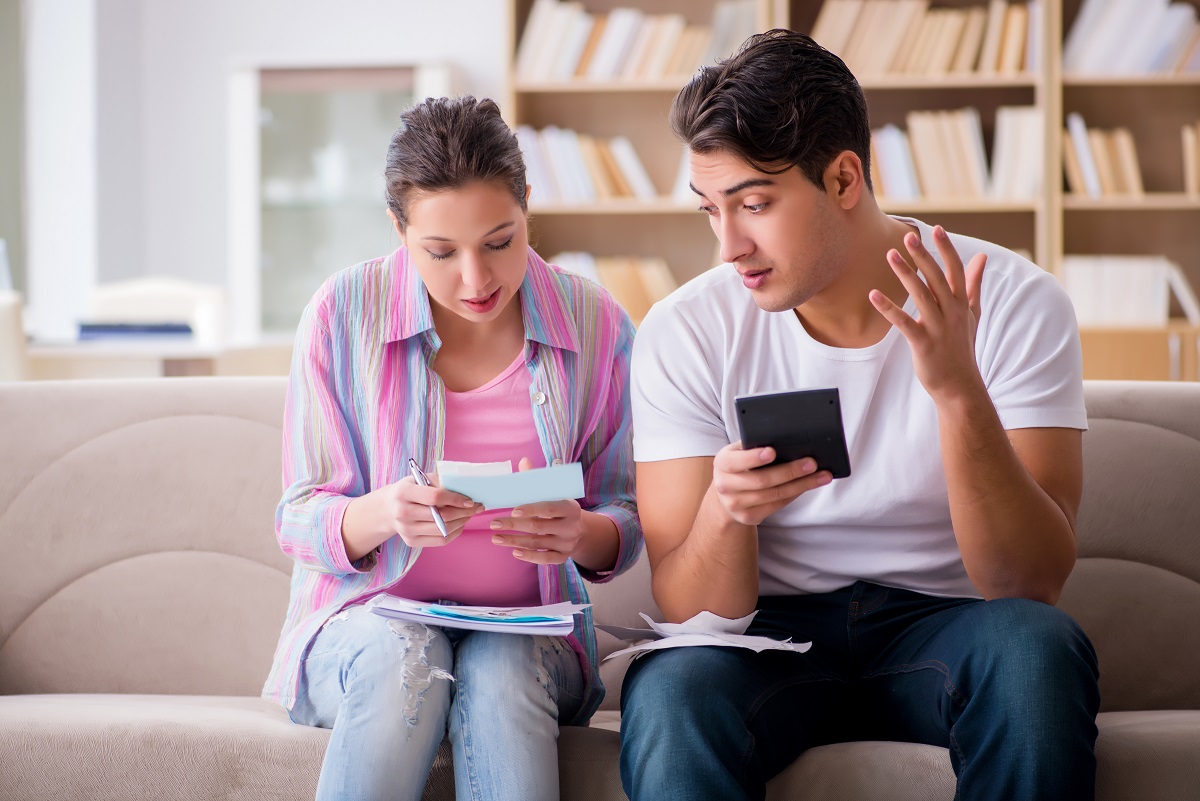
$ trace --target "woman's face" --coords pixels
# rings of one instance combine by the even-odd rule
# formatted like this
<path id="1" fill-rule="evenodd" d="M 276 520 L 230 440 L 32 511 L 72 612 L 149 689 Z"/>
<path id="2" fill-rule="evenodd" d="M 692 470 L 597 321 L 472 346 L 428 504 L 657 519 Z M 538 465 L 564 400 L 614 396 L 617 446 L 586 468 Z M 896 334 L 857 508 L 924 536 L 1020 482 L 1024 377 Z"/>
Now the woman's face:
<path id="1" fill-rule="evenodd" d="M 526 215 L 508 188 L 499 183 L 475 182 L 460 188 L 419 194 L 409 204 L 407 230 L 400 233 L 411 259 L 429 293 L 436 316 L 439 306 L 470 322 L 481 323 L 493 321 L 501 315 L 517 294 L 526 272 L 528 239 Z"/>

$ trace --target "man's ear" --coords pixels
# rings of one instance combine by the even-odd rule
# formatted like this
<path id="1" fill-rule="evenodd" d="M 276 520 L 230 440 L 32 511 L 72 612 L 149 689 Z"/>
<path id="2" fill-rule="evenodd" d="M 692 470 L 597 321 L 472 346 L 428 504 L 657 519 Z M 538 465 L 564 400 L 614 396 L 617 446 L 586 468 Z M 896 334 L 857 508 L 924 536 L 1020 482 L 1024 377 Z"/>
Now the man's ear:
<path id="1" fill-rule="evenodd" d="M 865 181 L 862 161 L 852 150 L 841 151 L 830 163 L 825 172 L 825 187 L 827 192 L 836 199 L 839 205 L 847 209 L 854 207 L 865 189 Z"/>

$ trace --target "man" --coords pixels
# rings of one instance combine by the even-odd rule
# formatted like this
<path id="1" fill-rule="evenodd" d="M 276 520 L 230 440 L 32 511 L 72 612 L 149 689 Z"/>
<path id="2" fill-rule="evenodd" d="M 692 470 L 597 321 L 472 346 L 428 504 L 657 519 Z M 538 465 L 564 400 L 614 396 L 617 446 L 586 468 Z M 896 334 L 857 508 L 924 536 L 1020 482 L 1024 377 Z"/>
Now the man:
<path id="1" fill-rule="evenodd" d="M 759 610 L 747 633 L 814 642 L 808 654 L 699 646 L 661 651 L 634 662 L 624 684 L 621 772 L 630 799 L 763 798 L 766 782 L 810 746 L 856 739 L 913 741 L 948 746 L 962 799 L 1092 799 L 1098 672 L 1093 649 L 1073 620 L 1053 607 L 1076 558 L 1075 517 L 1081 494 L 1081 430 L 1086 428 L 1078 337 L 1071 305 L 1052 277 L 1007 249 L 879 211 L 869 180 L 869 126 L 863 92 L 842 61 L 802 34 L 777 30 L 753 37 L 731 59 L 701 71 L 675 99 L 670 124 L 690 150 L 690 178 L 728 262 L 689 283 L 650 311 L 635 340 L 632 390 L 639 507 L 658 605 L 669 621 L 683 621 L 704 610 L 733 620 Z M 732 403 L 737 395 L 828 387 L 839 390 L 853 473 L 837 481 L 807 458 L 774 465 L 772 448 L 742 449 Z"/>

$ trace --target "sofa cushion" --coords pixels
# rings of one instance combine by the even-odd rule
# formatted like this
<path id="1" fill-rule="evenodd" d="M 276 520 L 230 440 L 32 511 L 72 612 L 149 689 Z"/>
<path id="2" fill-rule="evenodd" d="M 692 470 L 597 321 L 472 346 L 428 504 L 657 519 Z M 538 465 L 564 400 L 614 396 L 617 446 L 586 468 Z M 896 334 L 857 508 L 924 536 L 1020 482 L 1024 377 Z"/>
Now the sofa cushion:
<path id="1" fill-rule="evenodd" d="M 0 797 L 36 801 L 67 798 L 110 799 L 312 799 L 329 732 L 290 723 L 282 708 L 259 699 L 228 696 L 64 695 L 0 696 L 0 766 Z M 804 798 L 816 801 L 924 801 L 953 798 L 954 779 L 946 749 L 911 743 L 861 742 L 829 745 L 810 750 L 768 784 L 768 801 Z M 1198 711 L 1103 712 L 1099 717 L 1097 801 L 1171 801 L 1192 797 L 1200 782 L 1200 715 Z M 591 728 L 563 727 L 560 737 L 562 801 L 601 801 L 620 798 L 618 715 L 603 712 Z M 454 794 L 448 743 L 443 743 L 424 795 L 424 801 L 452 801 Z"/>

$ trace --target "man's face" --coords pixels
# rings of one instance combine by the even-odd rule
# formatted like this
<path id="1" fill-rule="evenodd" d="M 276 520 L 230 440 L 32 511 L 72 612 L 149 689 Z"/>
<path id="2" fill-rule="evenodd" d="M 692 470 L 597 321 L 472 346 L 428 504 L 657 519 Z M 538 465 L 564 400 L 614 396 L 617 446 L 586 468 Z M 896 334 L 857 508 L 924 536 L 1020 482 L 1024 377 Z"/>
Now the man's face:
<path id="1" fill-rule="evenodd" d="M 794 166 L 779 175 L 761 172 L 727 151 L 690 154 L 691 188 L 700 196 L 701 210 L 708 214 L 711 225 L 719 241 L 721 259 L 734 265 L 758 306 L 767 311 L 783 311 L 800 306 L 825 288 L 838 276 L 842 234 L 833 213 L 833 200 L 821 189 L 815 186 Z"/>

